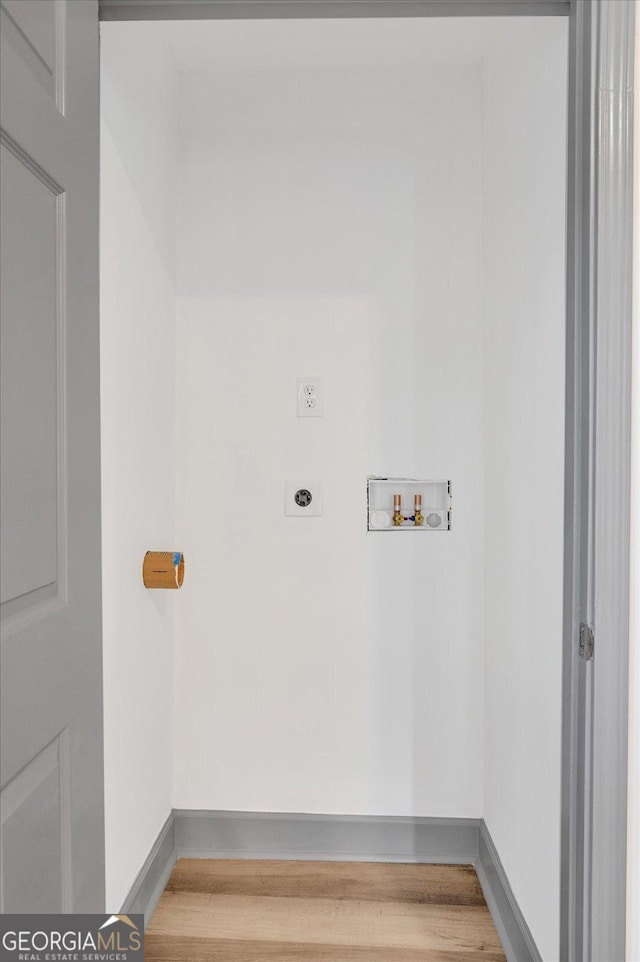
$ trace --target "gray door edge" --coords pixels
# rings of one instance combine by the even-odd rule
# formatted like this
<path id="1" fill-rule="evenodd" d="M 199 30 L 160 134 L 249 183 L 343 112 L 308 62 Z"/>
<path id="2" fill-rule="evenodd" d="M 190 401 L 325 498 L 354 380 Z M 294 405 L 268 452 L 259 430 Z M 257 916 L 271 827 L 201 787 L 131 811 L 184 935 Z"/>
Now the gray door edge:
<path id="1" fill-rule="evenodd" d="M 632 248 L 633 142 L 633 80 L 635 3 L 631 0 L 620 3 L 601 2 L 597 6 L 596 140 L 595 145 L 596 176 L 594 254 L 595 280 L 595 352 L 594 455 L 593 622 L 596 640 L 593 668 L 592 776 L 590 822 L 591 866 L 588 896 L 590 907 L 589 958 L 595 962 L 625 960 L 627 827 L 628 704 L 630 558 Z"/>
<path id="2" fill-rule="evenodd" d="M 592 4 L 575 3 L 571 9 L 569 38 L 567 192 L 567 267 L 564 564 L 564 596 L 562 669 L 563 685 L 562 751 L 560 960 L 582 959 L 583 903 L 580 895 L 584 865 L 584 793 L 578 789 L 584 781 L 581 752 L 584 724 L 582 691 L 585 685 L 586 663 L 578 658 L 578 637 L 580 621 L 588 621 L 587 604 L 589 521 L 590 390 L 591 294 L 591 146 L 593 126 L 592 95 Z"/>
<path id="3" fill-rule="evenodd" d="M 572 5 L 569 94 L 567 369 L 565 516 L 565 580 L 563 666 L 563 723 L 560 958 L 567 961 L 617 962 L 625 958 L 626 884 L 626 805 L 629 617 L 630 441 L 631 236 L 634 3 L 630 0 L 613 3 L 597 0 Z M 586 662 L 577 655 L 580 622 L 594 626 L 595 650 L 593 661 Z"/>

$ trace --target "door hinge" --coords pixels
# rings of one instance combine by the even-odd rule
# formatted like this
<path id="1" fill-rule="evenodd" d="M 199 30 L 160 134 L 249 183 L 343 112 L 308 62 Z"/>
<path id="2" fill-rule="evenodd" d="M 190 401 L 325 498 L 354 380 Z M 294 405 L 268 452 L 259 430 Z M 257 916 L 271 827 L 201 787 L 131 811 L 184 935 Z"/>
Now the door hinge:
<path id="1" fill-rule="evenodd" d="M 594 646 L 594 633 L 592 627 L 581 622 L 579 633 L 579 654 L 584 660 L 588 661 L 593 658 Z"/>

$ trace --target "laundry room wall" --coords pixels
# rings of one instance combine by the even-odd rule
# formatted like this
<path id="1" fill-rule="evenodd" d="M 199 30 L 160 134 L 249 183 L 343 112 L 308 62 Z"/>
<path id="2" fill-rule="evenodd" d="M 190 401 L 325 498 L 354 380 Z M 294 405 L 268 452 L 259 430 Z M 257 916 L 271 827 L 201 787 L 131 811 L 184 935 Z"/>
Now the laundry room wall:
<path id="1" fill-rule="evenodd" d="M 510 44 L 501 41 L 499 27 L 488 50 L 484 79 L 483 273 L 484 293 L 485 616 L 484 627 L 486 687 L 484 816 L 517 899 L 544 959 L 557 959 L 559 951 L 563 600 L 565 343 L 566 147 L 567 22 L 559 17 L 512 23 Z"/>
<path id="2" fill-rule="evenodd" d="M 178 525 L 191 567 L 177 620 L 175 802 L 178 808 L 401 815 L 480 816 L 482 787 L 483 619 L 481 229 L 481 78 L 479 66 L 362 65 L 329 69 L 311 53 L 297 67 L 252 66 L 250 39 L 245 59 L 234 69 L 183 73 L 180 92 L 181 144 L 178 292 Z M 369 474 L 453 480 L 452 532 L 366 533 L 366 479 Z M 322 482 L 323 515 L 307 519 L 284 517 L 284 492 L 287 479 Z M 323 379 L 324 417 L 297 418 L 296 378 L 312 375 Z M 263 26 L 267 50 L 274 24 L 251 24 L 251 37 Z M 295 29 L 287 24 L 289 48 L 296 50 Z"/>
<path id="3" fill-rule="evenodd" d="M 106 867 L 107 910 L 118 911 L 171 809 L 171 734 L 173 655 L 173 615 L 179 592 L 146 591 L 141 574 L 145 550 L 176 548 L 174 519 L 175 443 L 175 275 L 178 77 L 169 48 L 158 36 L 153 44 L 145 44 L 145 23 L 102 24 L 101 29 L 101 214 L 100 218 L 103 602 Z"/>

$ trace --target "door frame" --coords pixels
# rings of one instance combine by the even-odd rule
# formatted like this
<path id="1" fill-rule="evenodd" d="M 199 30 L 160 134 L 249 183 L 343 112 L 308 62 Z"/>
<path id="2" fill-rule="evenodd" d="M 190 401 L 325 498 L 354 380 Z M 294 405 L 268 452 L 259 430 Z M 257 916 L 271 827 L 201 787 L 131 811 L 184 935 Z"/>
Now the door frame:
<path id="1" fill-rule="evenodd" d="M 473 16 L 569 16 L 572 0 L 99 0 L 99 15 L 101 20 L 269 19 L 377 18 Z"/>
<path id="2" fill-rule="evenodd" d="M 566 388 L 562 765 L 560 955 L 563 962 L 623 960 L 625 955 L 626 891 L 630 490 L 631 462 L 631 335 L 634 0 L 418 0 L 100 0 L 100 20 L 236 19 L 452 16 L 568 16 L 570 34 L 568 93 Z M 586 662 L 578 653 L 581 622 L 595 629 L 594 661 Z"/>
<path id="3" fill-rule="evenodd" d="M 625 959 L 626 919 L 629 616 L 630 545 L 633 100 L 634 20 L 634 1 L 572 3 L 570 36 L 567 288 L 567 351 L 563 696 L 563 791 L 561 847 L 561 959 L 602 961 Z M 593 661 L 586 661 L 577 654 L 581 622 L 593 628 L 595 639 Z"/>

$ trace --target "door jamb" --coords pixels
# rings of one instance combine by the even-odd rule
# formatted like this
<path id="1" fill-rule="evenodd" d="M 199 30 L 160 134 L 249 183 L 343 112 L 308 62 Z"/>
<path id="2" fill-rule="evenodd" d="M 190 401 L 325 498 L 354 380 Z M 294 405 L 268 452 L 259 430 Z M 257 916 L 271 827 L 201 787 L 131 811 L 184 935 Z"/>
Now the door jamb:
<path id="1" fill-rule="evenodd" d="M 99 0 L 100 20 L 179 20 L 202 19 L 276 19 L 373 18 L 476 16 L 568 16 L 571 0 Z"/>
<path id="2" fill-rule="evenodd" d="M 586 677 L 590 667 L 576 652 L 580 622 L 588 624 L 592 621 L 586 608 L 590 569 L 589 541 L 592 533 L 590 506 L 590 461 L 593 450 L 590 402 L 593 398 L 591 360 L 593 351 L 592 270 L 592 167 L 593 107 L 592 84 L 592 4 L 574 3 L 571 8 L 569 30 L 568 141 L 567 162 L 567 301 L 566 324 L 565 481 L 564 536 L 562 762 L 560 919 L 560 960 L 583 960 L 584 916 L 585 906 L 583 900 L 585 861 L 585 769 Z"/>
<path id="3" fill-rule="evenodd" d="M 573 3 L 570 18 L 569 136 L 567 244 L 567 351 L 563 685 L 563 730 L 561 866 L 561 960 L 621 960 L 625 959 L 626 895 L 626 859 L 631 447 L 631 332 L 634 1 Z M 596 635 L 593 661 L 583 661 L 578 652 L 580 623 L 592 626 Z"/>

